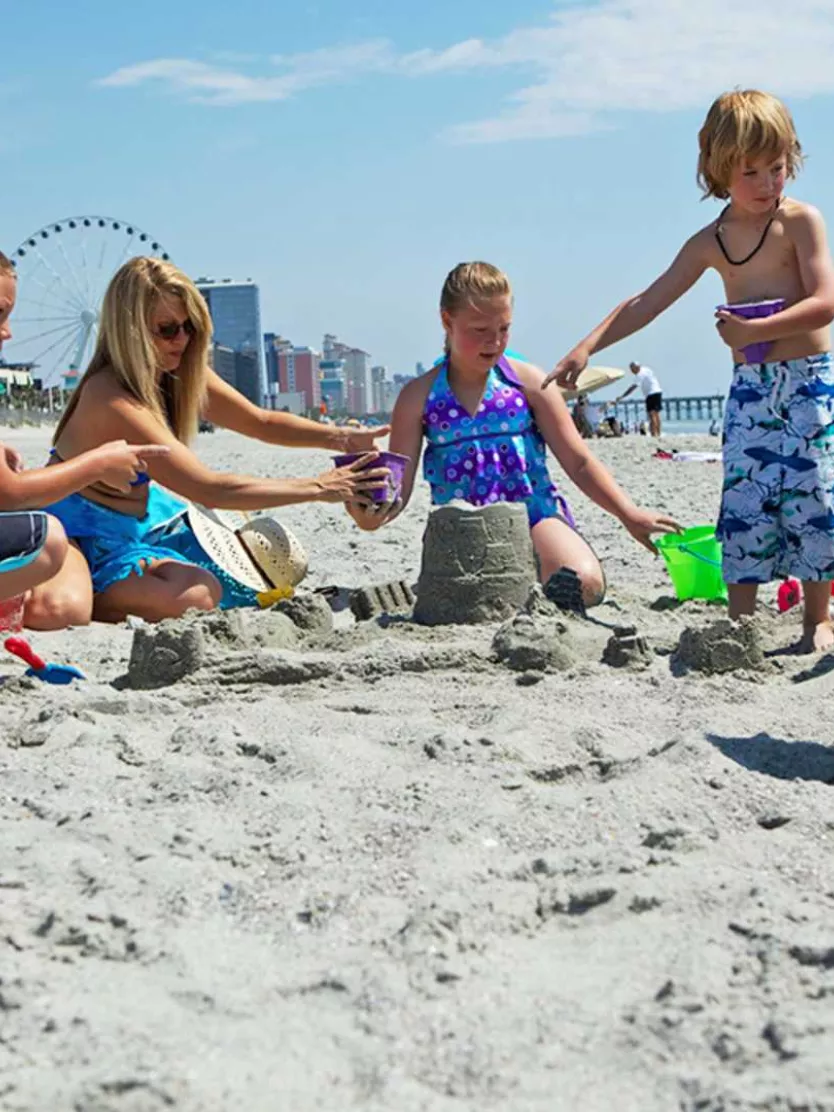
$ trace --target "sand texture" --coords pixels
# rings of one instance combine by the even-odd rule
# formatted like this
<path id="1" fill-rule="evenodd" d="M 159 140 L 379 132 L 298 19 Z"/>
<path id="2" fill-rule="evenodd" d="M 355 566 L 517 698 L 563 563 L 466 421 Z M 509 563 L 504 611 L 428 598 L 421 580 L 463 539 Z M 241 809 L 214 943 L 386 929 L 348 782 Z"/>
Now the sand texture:
<path id="1" fill-rule="evenodd" d="M 675 602 L 663 564 L 640 549 L 619 524 L 576 495 L 572 506 L 609 575 L 609 599 L 587 619 L 562 613 L 527 585 L 516 613 L 472 624 L 417 624 L 404 612 L 355 620 L 348 590 L 401 578 L 416 585 L 429 498 L 422 482 L 405 516 L 376 534 L 362 534 L 339 506 L 294 507 L 280 514 L 311 554 L 306 589 L 336 585 L 335 613 L 309 594 L 276 611 L 187 618 L 151 629 L 101 626 L 30 637 L 43 656 L 83 667 L 90 680 L 54 688 L 24 677 L 21 663 L 4 654 L 0 671 L 0 1106 L 4 1112 L 347 1112 L 671 1112 L 833 1112 L 834 1100 L 834 657 L 799 657 L 783 652 L 798 635 L 798 614 L 776 615 L 771 589 L 754 623 L 732 626 L 722 605 Z M 635 499 L 696 525 L 714 519 L 720 486 L 719 465 L 655 461 L 647 439 L 600 443 L 599 451 Z M 325 469 L 326 453 L 275 450 L 220 432 L 197 442 L 206 461 L 239 472 L 298 475 Z M 24 431 L 6 435 L 33 464 L 44 457 L 46 436 Z M 706 438 L 687 438 L 679 447 L 714 448 Z"/>

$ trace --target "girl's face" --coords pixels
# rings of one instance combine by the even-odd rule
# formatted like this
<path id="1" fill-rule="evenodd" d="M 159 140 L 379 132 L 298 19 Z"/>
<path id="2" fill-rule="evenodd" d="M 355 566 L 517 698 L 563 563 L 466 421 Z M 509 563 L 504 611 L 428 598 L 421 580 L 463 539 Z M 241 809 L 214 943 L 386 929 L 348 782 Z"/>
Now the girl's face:
<path id="1" fill-rule="evenodd" d="M 508 296 L 496 296 L 462 307 L 454 312 L 442 311 L 441 318 L 447 337 L 451 353 L 457 360 L 474 368 L 491 368 L 503 353 L 508 343 L 512 319 L 512 299 Z"/>
<path id="2" fill-rule="evenodd" d="M 16 300 L 16 279 L 10 275 L 2 274 L 0 278 L 0 349 L 5 341 L 11 339 L 12 335 L 8 322 Z"/>
<path id="3" fill-rule="evenodd" d="M 161 297 L 151 313 L 150 328 L 158 359 L 158 366 L 161 371 L 174 371 L 179 367 L 184 353 L 195 331 L 194 325 L 188 317 L 184 304 L 179 297 Z"/>
<path id="4" fill-rule="evenodd" d="M 765 155 L 752 160 L 743 160 L 733 169 L 728 190 L 733 204 L 752 215 L 761 215 L 769 211 L 781 196 L 785 186 L 787 175 L 787 162 L 784 151 L 777 156 Z"/>

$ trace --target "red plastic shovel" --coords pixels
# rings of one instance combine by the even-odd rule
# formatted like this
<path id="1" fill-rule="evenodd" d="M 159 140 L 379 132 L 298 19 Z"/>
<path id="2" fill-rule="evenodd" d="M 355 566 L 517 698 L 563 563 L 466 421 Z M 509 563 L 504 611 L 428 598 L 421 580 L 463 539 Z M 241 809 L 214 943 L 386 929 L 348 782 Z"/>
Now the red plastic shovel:
<path id="1" fill-rule="evenodd" d="M 73 666 L 47 663 L 35 652 L 23 637 L 11 636 L 6 639 L 4 643 L 6 650 L 23 660 L 29 667 L 25 675 L 34 676 L 45 682 L 52 684 L 69 684 L 74 679 L 86 679 L 86 675 Z"/>

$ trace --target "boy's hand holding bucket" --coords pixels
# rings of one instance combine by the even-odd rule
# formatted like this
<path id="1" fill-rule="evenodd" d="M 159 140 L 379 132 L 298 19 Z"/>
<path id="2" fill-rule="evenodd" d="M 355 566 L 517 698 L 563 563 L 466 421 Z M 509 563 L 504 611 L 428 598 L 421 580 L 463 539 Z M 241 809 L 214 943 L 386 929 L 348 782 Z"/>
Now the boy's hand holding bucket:
<path id="1" fill-rule="evenodd" d="M 717 326 L 722 337 L 728 345 L 741 351 L 747 363 L 762 363 L 773 345 L 772 341 L 749 343 L 742 347 L 743 341 L 737 342 L 738 338 L 727 328 L 727 324 L 735 321 L 737 323 L 769 317 L 782 311 L 785 307 L 785 299 L 778 298 L 765 300 L 725 304 L 716 306 Z"/>

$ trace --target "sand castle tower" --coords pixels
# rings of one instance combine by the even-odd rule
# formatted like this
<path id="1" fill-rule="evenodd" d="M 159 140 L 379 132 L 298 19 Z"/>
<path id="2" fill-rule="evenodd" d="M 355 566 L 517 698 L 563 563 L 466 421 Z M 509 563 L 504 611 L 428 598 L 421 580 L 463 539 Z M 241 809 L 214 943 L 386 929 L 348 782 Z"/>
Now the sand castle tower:
<path id="1" fill-rule="evenodd" d="M 414 621 L 429 625 L 499 621 L 513 615 L 525 601 L 531 587 L 538 579 L 526 508 L 522 503 L 497 503 L 484 507 L 473 507 L 461 502 L 433 509 L 428 519 L 423 541 L 422 563 L 418 582 Z"/>

